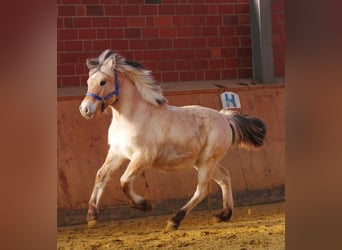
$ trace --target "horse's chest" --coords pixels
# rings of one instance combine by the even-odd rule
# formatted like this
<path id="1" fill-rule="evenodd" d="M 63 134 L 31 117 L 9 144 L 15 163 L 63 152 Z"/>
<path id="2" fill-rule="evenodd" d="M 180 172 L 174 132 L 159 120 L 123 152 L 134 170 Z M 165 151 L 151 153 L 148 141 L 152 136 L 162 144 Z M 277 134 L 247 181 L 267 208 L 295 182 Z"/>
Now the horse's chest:
<path id="1" fill-rule="evenodd" d="M 135 134 L 128 131 L 112 126 L 109 130 L 108 133 L 108 143 L 110 147 L 115 149 L 115 151 L 119 152 L 127 158 L 131 158 L 132 153 L 133 154 L 135 150 L 136 145 L 135 147 L 136 136 L 133 135 Z"/>

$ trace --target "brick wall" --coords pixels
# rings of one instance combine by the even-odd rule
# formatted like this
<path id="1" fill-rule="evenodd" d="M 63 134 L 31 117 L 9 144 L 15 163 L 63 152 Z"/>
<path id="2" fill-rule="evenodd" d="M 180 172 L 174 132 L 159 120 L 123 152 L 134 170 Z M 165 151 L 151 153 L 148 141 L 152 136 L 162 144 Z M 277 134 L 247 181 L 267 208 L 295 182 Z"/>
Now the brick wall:
<path id="1" fill-rule="evenodd" d="M 162 82 L 197 80 L 215 80 L 252 77 L 252 71 L 250 25 L 250 17 L 248 0 L 112 0 L 58 0 L 57 37 L 57 61 L 58 87 L 75 86 L 85 85 L 87 77 L 86 58 L 97 55 L 105 49 L 109 48 L 117 51 L 128 59 L 138 61 L 147 68 L 152 70 L 155 78 Z M 284 75 L 284 0 L 272 0 L 272 7 L 274 56 L 275 60 L 275 72 L 278 77 Z"/>
<path id="2" fill-rule="evenodd" d="M 274 62 L 274 70 L 275 76 L 284 76 L 285 74 L 285 0 L 272 0 L 271 2 L 272 14 L 272 22 L 273 42 Z"/>

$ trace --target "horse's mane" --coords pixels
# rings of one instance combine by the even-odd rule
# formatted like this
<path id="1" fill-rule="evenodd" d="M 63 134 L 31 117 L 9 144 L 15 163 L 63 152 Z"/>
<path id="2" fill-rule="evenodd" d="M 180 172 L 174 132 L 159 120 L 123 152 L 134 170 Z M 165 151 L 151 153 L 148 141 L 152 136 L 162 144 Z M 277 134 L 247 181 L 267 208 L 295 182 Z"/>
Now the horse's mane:
<path id="1" fill-rule="evenodd" d="M 167 102 L 166 98 L 163 96 L 161 87 L 155 80 L 151 74 L 151 71 L 144 69 L 142 65 L 136 62 L 126 60 L 125 58 L 111 50 L 104 50 L 98 58 L 88 59 L 87 64 L 89 68 L 96 68 L 108 73 L 108 69 L 102 69 L 104 63 L 108 58 L 113 57 L 115 58 L 115 69 L 129 78 L 133 82 L 143 99 L 147 102 L 157 106 L 161 105 Z M 109 74 L 113 76 L 113 72 L 109 72 L 112 74 Z"/>

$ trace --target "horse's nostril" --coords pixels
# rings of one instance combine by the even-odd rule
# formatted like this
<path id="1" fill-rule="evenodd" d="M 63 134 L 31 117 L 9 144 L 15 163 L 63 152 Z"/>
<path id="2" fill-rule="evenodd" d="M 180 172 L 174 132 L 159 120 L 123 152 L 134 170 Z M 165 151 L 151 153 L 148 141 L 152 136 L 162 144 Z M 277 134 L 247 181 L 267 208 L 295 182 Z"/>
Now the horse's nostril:
<path id="1" fill-rule="evenodd" d="M 89 114 L 90 111 L 88 107 L 82 107 L 82 104 L 79 108 L 80 112 L 84 114 Z"/>

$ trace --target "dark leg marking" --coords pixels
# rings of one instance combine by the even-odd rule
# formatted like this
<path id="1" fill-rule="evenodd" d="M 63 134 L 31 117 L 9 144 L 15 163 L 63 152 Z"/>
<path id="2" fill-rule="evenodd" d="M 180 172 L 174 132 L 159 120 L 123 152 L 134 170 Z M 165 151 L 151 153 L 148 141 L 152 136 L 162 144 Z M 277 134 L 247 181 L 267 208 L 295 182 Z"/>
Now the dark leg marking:
<path id="1" fill-rule="evenodd" d="M 152 210 L 152 206 L 150 202 L 147 200 L 145 199 L 143 200 L 138 204 L 131 202 L 132 207 L 138 209 L 142 210 L 143 211 L 148 211 Z"/>
<path id="2" fill-rule="evenodd" d="M 129 194 L 129 185 L 125 184 L 123 186 L 122 184 L 122 189 L 126 195 L 129 199 L 129 201 L 130 205 L 134 208 L 139 209 L 143 211 L 148 211 L 152 210 L 152 206 L 150 202 L 151 201 L 149 201 L 145 199 L 143 200 L 139 203 L 134 203 L 134 202 L 131 198 Z"/>
<path id="3" fill-rule="evenodd" d="M 225 209 L 224 209 L 219 213 L 213 216 L 215 217 L 217 222 L 224 222 L 229 221 L 232 215 L 232 209 L 229 208 Z"/>
<path id="4" fill-rule="evenodd" d="M 99 215 L 99 213 L 96 208 L 95 205 L 96 204 L 90 203 L 89 202 L 89 207 L 87 215 L 87 220 L 88 222 L 92 220 L 97 220 Z"/>
<path id="5" fill-rule="evenodd" d="M 186 212 L 184 210 L 180 210 L 179 212 L 174 215 L 172 218 L 168 220 L 168 224 L 172 229 L 177 230 L 179 226 L 181 221 L 183 220 L 186 215 Z"/>

